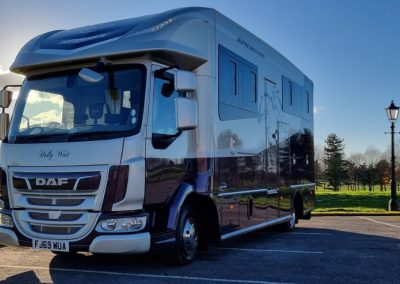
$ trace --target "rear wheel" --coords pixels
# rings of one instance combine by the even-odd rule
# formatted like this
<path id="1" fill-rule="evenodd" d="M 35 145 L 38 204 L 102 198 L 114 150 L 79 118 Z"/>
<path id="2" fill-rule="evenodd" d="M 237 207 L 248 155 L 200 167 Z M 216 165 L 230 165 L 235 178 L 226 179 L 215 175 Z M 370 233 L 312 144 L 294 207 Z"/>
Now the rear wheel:
<path id="1" fill-rule="evenodd" d="M 297 214 L 295 213 L 296 211 L 292 213 L 291 216 L 290 220 L 287 223 L 287 227 L 289 231 L 290 229 L 290 231 L 295 229 L 295 226 L 298 220 L 296 216 Z"/>
<path id="2" fill-rule="evenodd" d="M 302 219 L 309 220 L 311 219 L 311 212 L 308 212 L 308 213 L 304 215 Z"/>
<path id="3" fill-rule="evenodd" d="M 290 219 L 284 223 L 281 224 L 280 227 L 283 231 L 293 231 L 295 229 L 296 221 L 296 214 L 294 210 L 290 216 Z"/>
<path id="4" fill-rule="evenodd" d="M 199 227 L 193 210 L 187 206 L 183 208 L 179 218 L 179 220 L 176 232 L 176 236 L 175 259 L 176 263 L 182 265 L 187 264 L 193 261 L 196 255 L 197 249 L 199 245 Z"/>

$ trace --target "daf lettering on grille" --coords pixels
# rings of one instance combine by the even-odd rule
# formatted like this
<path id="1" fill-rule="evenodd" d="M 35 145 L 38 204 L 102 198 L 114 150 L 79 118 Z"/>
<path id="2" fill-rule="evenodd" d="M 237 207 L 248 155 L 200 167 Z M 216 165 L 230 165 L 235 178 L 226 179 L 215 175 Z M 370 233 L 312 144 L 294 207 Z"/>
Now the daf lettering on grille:
<path id="1" fill-rule="evenodd" d="M 36 178 L 35 181 L 36 186 L 61 186 L 67 184 L 68 184 L 68 178 Z"/>

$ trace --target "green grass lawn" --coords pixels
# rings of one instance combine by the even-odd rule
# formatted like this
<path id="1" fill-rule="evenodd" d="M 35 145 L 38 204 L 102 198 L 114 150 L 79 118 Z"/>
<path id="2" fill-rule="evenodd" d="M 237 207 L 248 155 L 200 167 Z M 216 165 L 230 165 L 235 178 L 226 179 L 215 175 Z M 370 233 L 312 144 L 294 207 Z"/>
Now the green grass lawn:
<path id="1" fill-rule="evenodd" d="M 335 214 L 338 213 L 371 214 L 388 213 L 388 204 L 390 197 L 390 190 L 384 191 L 380 191 L 379 187 L 375 187 L 373 192 L 366 190 L 355 191 L 345 190 L 338 191 L 326 190 L 322 188 L 317 188 L 316 193 L 316 209 L 312 212 L 319 213 Z M 398 192 L 398 196 L 400 197 L 400 192 Z"/>

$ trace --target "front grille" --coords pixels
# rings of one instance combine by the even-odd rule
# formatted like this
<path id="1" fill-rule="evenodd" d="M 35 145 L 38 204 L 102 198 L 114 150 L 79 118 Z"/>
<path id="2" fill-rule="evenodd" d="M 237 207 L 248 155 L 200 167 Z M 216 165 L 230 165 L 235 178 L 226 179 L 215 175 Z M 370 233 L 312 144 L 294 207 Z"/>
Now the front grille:
<path id="1" fill-rule="evenodd" d="M 82 227 L 81 226 L 77 227 L 53 226 L 37 225 L 31 225 L 31 229 L 35 232 L 44 234 L 61 235 L 69 235 L 77 233 Z"/>
<path id="2" fill-rule="evenodd" d="M 87 167 L 87 171 L 77 171 L 71 172 L 71 167 L 58 167 L 56 172 L 43 172 L 43 168 L 37 168 L 32 171 L 27 167 L 11 167 L 10 170 L 12 200 L 16 208 L 21 209 L 14 211 L 15 217 L 15 221 L 20 228 L 23 235 L 30 238 L 62 240 L 74 240 L 81 239 L 89 234 L 94 227 L 100 215 L 102 203 L 101 202 L 105 193 L 107 180 L 102 180 L 107 178 L 108 165 Z M 78 167 L 75 169 L 80 169 L 84 167 Z"/>
<path id="3" fill-rule="evenodd" d="M 44 220 L 48 221 L 48 220 L 67 221 L 75 221 L 79 219 L 83 214 L 73 213 L 63 213 L 58 217 L 60 218 L 52 219 L 50 218 L 48 213 L 34 212 L 30 212 L 29 214 L 32 219 L 39 220 Z"/>
<path id="4" fill-rule="evenodd" d="M 85 199 L 68 199 L 50 198 L 27 198 L 28 202 L 33 205 L 46 206 L 77 206 L 83 203 Z"/>

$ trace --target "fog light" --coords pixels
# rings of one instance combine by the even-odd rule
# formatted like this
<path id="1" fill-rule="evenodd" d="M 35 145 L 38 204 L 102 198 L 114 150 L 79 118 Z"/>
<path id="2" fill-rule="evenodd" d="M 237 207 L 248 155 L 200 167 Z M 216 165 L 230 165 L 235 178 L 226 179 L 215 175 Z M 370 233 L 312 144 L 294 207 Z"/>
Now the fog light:
<path id="1" fill-rule="evenodd" d="M 3 213 L 1 211 L 0 214 L 0 226 L 4 227 L 13 228 L 14 226 L 14 224 L 11 216 Z"/>
<path id="2" fill-rule="evenodd" d="M 98 232 L 105 232 L 120 233 L 133 232 L 142 230 L 146 226 L 147 218 L 146 216 L 142 216 L 138 217 L 132 217 L 118 218 L 101 220 L 98 224 L 96 228 L 97 233 Z"/>

